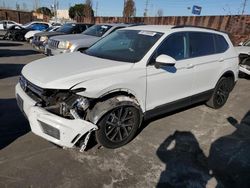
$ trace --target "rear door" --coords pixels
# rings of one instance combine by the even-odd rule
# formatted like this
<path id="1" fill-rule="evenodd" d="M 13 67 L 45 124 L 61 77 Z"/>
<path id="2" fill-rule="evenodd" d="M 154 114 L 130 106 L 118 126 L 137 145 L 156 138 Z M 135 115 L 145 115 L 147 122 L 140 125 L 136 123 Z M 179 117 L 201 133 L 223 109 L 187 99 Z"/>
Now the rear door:
<path id="1" fill-rule="evenodd" d="M 227 50 L 229 46 L 228 45 L 223 36 L 212 33 L 204 32 L 188 32 L 189 53 L 189 57 L 192 62 L 194 69 L 194 76 L 195 74 L 194 83 L 194 88 L 195 93 L 203 93 L 210 90 L 214 88 L 216 83 L 221 72 L 224 68 L 224 62 L 226 58 L 223 52 Z"/>

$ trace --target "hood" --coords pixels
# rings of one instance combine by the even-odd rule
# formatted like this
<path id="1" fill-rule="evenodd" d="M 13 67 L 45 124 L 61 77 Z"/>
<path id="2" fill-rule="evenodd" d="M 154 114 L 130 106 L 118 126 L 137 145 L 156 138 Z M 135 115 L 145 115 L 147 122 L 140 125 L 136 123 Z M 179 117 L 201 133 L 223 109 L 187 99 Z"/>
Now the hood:
<path id="1" fill-rule="evenodd" d="M 246 46 L 237 46 L 239 47 L 235 47 L 235 48 L 239 55 L 240 54 L 245 54 L 250 55 L 250 47 Z"/>
<path id="2" fill-rule="evenodd" d="M 75 41 L 88 39 L 91 40 L 97 40 L 100 38 L 98 37 L 88 35 L 80 34 L 68 34 L 70 35 L 57 36 L 53 38 L 54 40 L 61 41 L 73 41 L 71 42 Z"/>
<path id="3" fill-rule="evenodd" d="M 50 37 L 58 35 L 65 35 L 65 33 L 61 32 L 51 32 L 45 31 L 47 32 L 41 32 L 36 34 L 36 36 L 46 36 Z"/>
<path id="4" fill-rule="evenodd" d="M 108 76 L 113 74 L 117 74 L 121 72 L 128 71 L 133 65 L 133 63 L 129 63 L 103 59 L 87 55 L 79 52 L 74 53 L 66 54 L 44 58 L 33 62 L 25 66 L 22 71 L 23 76 L 27 79 L 32 83 L 42 88 L 55 89 L 69 89 L 74 86 L 85 81 L 93 79 L 99 79 L 102 77 Z"/>

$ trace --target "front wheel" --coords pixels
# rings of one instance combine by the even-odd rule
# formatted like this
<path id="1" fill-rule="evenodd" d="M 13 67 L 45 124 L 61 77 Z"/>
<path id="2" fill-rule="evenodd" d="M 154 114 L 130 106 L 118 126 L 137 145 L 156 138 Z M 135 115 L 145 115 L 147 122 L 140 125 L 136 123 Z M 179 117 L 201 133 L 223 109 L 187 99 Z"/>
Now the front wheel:
<path id="1" fill-rule="evenodd" d="M 229 96 L 231 90 L 232 90 L 234 83 L 232 78 L 222 77 L 218 82 L 214 90 L 213 94 L 207 103 L 206 102 L 207 106 L 208 106 L 215 109 L 221 108 L 226 102 Z"/>
<path id="2" fill-rule="evenodd" d="M 99 123 L 98 122 L 99 129 L 96 133 L 96 138 L 98 142 L 102 145 L 107 148 L 117 148 L 122 146 L 126 144 L 133 139 L 137 131 L 140 124 L 140 113 L 138 109 L 132 106 L 127 106 L 123 105 L 125 106 L 120 106 L 113 109 L 106 113 Z"/>

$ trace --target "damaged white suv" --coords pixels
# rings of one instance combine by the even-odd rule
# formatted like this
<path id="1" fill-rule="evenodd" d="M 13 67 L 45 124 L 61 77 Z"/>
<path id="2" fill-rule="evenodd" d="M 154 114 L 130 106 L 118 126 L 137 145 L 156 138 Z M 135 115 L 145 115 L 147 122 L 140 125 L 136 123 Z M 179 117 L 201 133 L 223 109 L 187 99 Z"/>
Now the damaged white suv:
<path id="1" fill-rule="evenodd" d="M 186 26 L 151 26 L 147 25 L 127 28 L 118 30 L 99 41 L 83 53 L 79 52 L 41 59 L 24 66 L 19 82 L 16 87 L 16 94 L 18 105 L 27 117 L 30 123 L 31 128 L 34 133 L 58 145 L 65 147 L 72 147 L 80 144 L 82 151 L 86 147 L 90 134 L 94 131 L 97 142 L 108 148 L 116 148 L 124 145 L 133 139 L 143 120 L 161 114 L 199 102 L 206 102 L 211 108 L 219 108 L 224 105 L 237 79 L 238 71 L 238 56 L 227 34 L 208 29 Z"/>

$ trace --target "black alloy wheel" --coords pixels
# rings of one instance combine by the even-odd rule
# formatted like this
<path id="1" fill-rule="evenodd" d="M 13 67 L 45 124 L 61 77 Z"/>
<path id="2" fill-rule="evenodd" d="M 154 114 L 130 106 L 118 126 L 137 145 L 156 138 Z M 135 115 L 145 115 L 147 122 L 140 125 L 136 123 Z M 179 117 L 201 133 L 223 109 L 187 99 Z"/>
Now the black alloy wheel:
<path id="1" fill-rule="evenodd" d="M 138 109 L 132 106 L 120 106 L 115 108 L 106 114 L 99 123 L 100 128 L 99 129 L 96 133 L 96 137 L 98 142 L 102 144 L 104 147 L 111 148 L 117 148 L 122 146 L 129 142 L 131 140 L 132 140 L 135 135 L 140 123 L 140 115 Z"/>
<path id="2" fill-rule="evenodd" d="M 221 108 L 226 102 L 233 87 L 234 83 L 233 84 L 233 79 L 231 78 L 222 77 L 218 82 L 215 88 L 212 96 L 208 102 L 207 103 L 208 106 L 215 109 Z"/>

